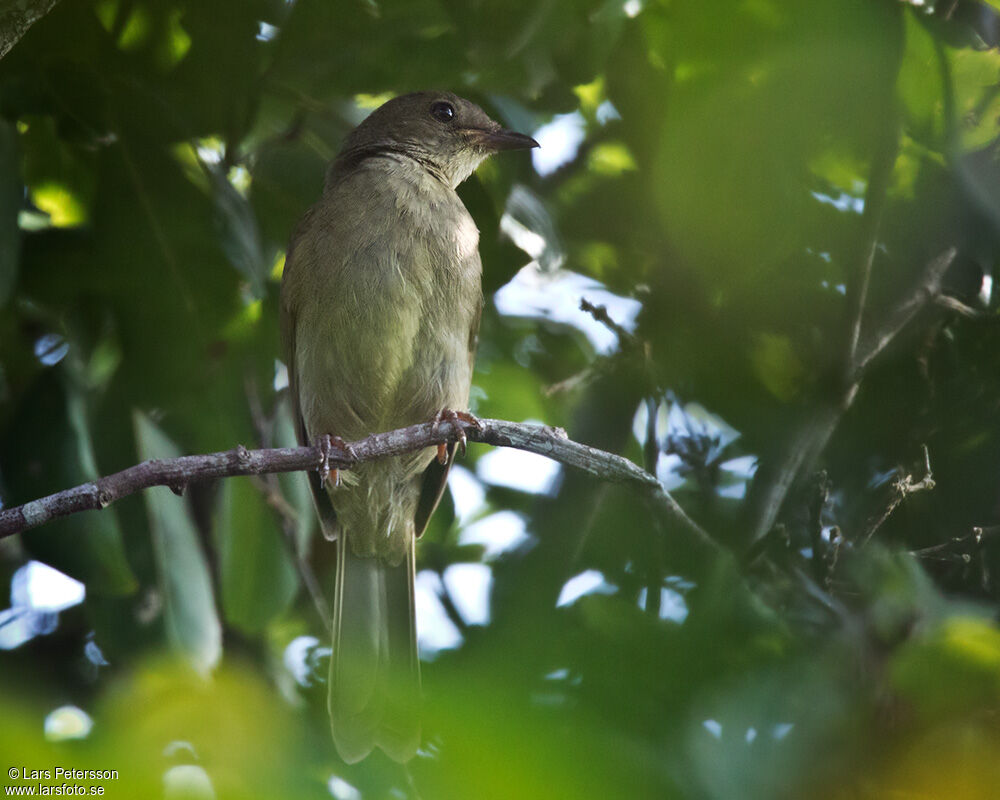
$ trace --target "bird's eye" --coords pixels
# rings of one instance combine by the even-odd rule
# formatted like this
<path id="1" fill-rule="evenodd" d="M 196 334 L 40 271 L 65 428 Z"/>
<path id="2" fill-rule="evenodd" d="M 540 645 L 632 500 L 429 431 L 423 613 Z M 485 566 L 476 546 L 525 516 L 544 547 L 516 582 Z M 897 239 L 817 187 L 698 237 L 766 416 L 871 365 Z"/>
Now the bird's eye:
<path id="1" fill-rule="evenodd" d="M 438 120 L 445 123 L 450 122 L 455 118 L 455 109 L 452 104 L 444 101 L 434 102 L 430 109 L 431 114 Z"/>

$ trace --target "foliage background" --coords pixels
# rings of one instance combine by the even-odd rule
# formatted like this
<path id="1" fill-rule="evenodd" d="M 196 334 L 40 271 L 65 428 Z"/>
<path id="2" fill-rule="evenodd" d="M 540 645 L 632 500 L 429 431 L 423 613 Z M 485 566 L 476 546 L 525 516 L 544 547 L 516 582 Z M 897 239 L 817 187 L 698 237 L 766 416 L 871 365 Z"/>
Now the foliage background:
<path id="1" fill-rule="evenodd" d="M 0 652 L 2 766 L 119 769 L 108 797 L 176 796 L 180 783 L 210 783 L 217 797 L 632 798 L 989 797 L 1000 779 L 1000 632 L 996 625 L 1000 555 L 1000 328 L 992 283 L 1000 240 L 998 3 L 963 0 L 707 0 L 391 2 L 376 0 L 62 0 L 0 62 L 0 496 L 7 507 L 153 457 L 291 441 L 290 427 L 276 385 L 276 302 L 282 251 L 296 219 L 319 194 L 325 164 L 366 110 L 391 93 L 441 86 L 473 98 L 511 128 L 532 132 L 563 114 L 582 139 L 556 170 L 541 175 L 524 156 L 493 160 L 460 190 L 481 229 L 486 301 L 473 401 L 479 415 L 565 426 L 573 438 L 629 456 L 655 470 L 727 554 L 704 552 L 626 492 L 563 472 L 552 485 L 514 488 L 475 464 L 485 449 L 470 448 L 464 486 L 485 492 L 472 512 L 448 497 L 420 549 L 420 564 L 462 644 L 427 654 L 425 750 L 405 771 L 378 756 L 350 768 L 335 759 L 323 711 L 323 633 L 295 562 L 327 575 L 329 552 L 316 541 L 300 475 L 261 486 L 244 479 L 191 488 L 181 499 L 161 489 L 0 542 L 0 591 L 13 590 L 0 632 L 23 631 Z M 958 252 L 943 287 L 952 304 L 929 303 L 849 390 L 850 330 L 876 331 L 948 247 Z M 578 275 L 636 301 L 619 344 L 596 348 Z M 41 561 L 84 583 L 87 598 L 58 614 L 25 601 L 23 567 Z M 489 618 L 470 625 L 441 575 L 461 563 L 490 577 Z M 499 554 L 469 542 L 470 527 L 506 511 L 531 539 Z M 492 302 L 513 280 L 550 310 Z M 594 590 L 556 606 L 568 580 L 584 572 Z M 898 480 L 925 478 L 924 447 L 935 485 L 901 496 Z M 295 513 L 274 511 L 276 491 Z"/>

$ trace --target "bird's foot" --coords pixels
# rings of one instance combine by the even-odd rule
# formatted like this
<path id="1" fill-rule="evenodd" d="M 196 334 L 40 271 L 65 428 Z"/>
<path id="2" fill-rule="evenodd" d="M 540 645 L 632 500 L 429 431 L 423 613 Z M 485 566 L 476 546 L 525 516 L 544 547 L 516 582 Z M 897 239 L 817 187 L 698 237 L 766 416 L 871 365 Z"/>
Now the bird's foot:
<path id="1" fill-rule="evenodd" d="M 325 485 L 329 484 L 330 488 L 339 488 L 341 481 L 339 468 L 330 468 L 330 458 L 335 448 L 352 460 L 358 458 L 352 446 L 339 437 L 328 434 L 324 434 L 317 438 L 316 447 L 320 449 L 321 460 L 318 468 L 321 484 Z"/>
<path id="2" fill-rule="evenodd" d="M 457 422 L 462 421 L 468 423 L 478 430 L 483 430 L 483 423 L 471 413 L 444 408 L 437 412 L 433 419 L 432 434 L 437 435 L 441 422 L 446 421 L 455 426 L 458 441 L 463 457 L 466 453 L 467 439 L 465 431 Z M 437 459 L 440 464 L 445 465 L 448 460 L 447 443 L 437 444 Z"/>

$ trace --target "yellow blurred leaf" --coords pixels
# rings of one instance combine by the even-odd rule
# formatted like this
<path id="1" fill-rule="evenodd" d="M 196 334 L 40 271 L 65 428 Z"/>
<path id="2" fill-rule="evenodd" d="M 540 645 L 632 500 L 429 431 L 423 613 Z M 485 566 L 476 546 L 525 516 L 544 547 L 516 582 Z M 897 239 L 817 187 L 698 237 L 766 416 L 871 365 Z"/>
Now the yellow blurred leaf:
<path id="1" fill-rule="evenodd" d="M 86 209 L 80 199 L 65 185 L 53 182 L 44 182 L 32 187 L 30 192 L 32 201 L 37 207 L 48 214 L 53 225 L 57 227 L 73 227 L 85 223 L 87 219 Z"/>
<path id="2" fill-rule="evenodd" d="M 615 177 L 627 171 L 632 171 L 638 168 L 634 159 L 626 144 L 619 142 L 604 142 L 595 146 L 589 156 L 588 163 L 589 169 L 598 174 Z"/>
<path id="3" fill-rule="evenodd" d="M 367 110 L 374 110 L 395 96 L 392 92 L 384 92 L 375 94 L 363 93 L 356 94 L 353 98 L 356 105 L 360 108 Z"/>
<path id="4" fill-rule="evenodd" d="M 791 341 L 787 336 L 764 333 L 756 336 L 753 343 L 750 356 L 755 374 L 768 391 L 780 400 L 788 402 L 794 399 L 800 392 L 805 372 L 805 368 L 795 351 Z"/>
<path id="5" fill-rule="evenodd" d="M 573 87 L 573 91 L 580 101 L 580 109 L 585 115 L 589 116 L 595 114 L 599 105 L 605 100 L 605 89 L 603 76 L 598 76 L 595 80 L 587 84 L 583 84 Z"/>
<path id="6" fill-rule="evenodd" d="M 283 251 L 278 251 L 275 256 L 269 275 L 270 279 L 277 282 L 281 280 L 286 261 L 286 253 Z"/>
<path id="7" fill-rule="evenodd" d="M 136 5 L 129 17 L 120 35 L 118 43 L 120 48 L 124 50 L 137 50 L 145 44 L 152 30 L 152 22 L 149 11 L 141 5 Z"/>
<path id="8" fill-rule="evenodd" d="M 191 37 L 181 24 L 182 9 L 174 9 L 170 13 L 167 23 L 166 39 L 159 44 L 157 52 L 157 61 L 162 68 L 168 69 L 176 65 L 185 57 L 191 46 Z"/>
<path id="9" fill-rule="evenodd" d="M 927 717 L 957 715 L 996 704 L 1000 699 L 1000 631 L 987 620 L 971 617 L 951 617 L 923 637 L 907 643 L 894 658 L 890 670 L 892 682 L 898 691 Z"/>
<path id="10" fill-rule="evenodd" d="M 960 725 L 932 729 L 900 752 L 896 753 L 882 773 L 869 784 L 868 791 L 862 795 L 851 793 L 850 798 L 898 798 L 902 800 L 976 800 L 995 797 L 1000 780 L 1000 742 L 991 726 L 964 723 Z"/>

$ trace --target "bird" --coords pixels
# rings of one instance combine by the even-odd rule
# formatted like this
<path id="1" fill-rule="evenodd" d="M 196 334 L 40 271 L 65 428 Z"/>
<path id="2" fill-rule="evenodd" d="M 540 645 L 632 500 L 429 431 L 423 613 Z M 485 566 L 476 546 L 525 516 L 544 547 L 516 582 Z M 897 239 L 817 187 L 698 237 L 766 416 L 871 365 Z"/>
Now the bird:
<path id="1" fill-rule="evenodd" d="M 291 236 L 282 276 L 279 318 L 293 411 L 299 443 L 339 446 L 375 433 L 433 420 L 471 418 L 467 412 L 483 300 L 478 227 L 455 190 L 487 157 L 500 151 L 538 147 L 532 137 L 503 128 L 474 103 L 448 91 L 426 91 L 397 96 L 378 107 L 350 133 L 326 173 L 322 196 L 305 214 Z M 331 656 L 328 683 L 328 707 L 335 750 L 346 763 L 356 763 L 378 748 L 395 761 L 407 762 L 421 745 L 420 680 L 414 609 L 415 543 L 442 496 L 455 449 L 453 444 L 355 465 L 353 469 L 310 477 L 323 536 L 336 543 Z"/>

